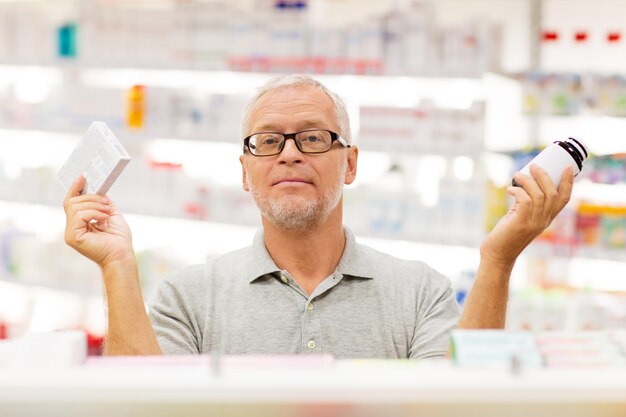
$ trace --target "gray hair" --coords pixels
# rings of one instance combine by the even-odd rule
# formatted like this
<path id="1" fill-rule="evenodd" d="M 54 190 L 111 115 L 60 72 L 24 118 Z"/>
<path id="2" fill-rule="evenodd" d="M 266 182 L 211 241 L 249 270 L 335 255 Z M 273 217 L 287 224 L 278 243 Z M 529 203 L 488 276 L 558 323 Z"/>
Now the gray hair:
<path id="1" fill-rule="evenodd" d="M 245 135 L 250 121 L 251 110 L 259 99 L 265 94 L 269 92 L 283 87 L 304 86 L 310 86 L 318 89 L 325 93 L 333 102 L 339 130 L 339 135 L 345 139 L 347 143 L 351 143 L 351 137 L 349 117 L 345 104 L 341 98 L 317 80 L 308 75 L 288 75 L 286 76 L 278 76 L 271 79 L 258 89 L 256 94 L 248 103 L 244 108 L 241 126 L 241 132 L 243 137 Z"/>

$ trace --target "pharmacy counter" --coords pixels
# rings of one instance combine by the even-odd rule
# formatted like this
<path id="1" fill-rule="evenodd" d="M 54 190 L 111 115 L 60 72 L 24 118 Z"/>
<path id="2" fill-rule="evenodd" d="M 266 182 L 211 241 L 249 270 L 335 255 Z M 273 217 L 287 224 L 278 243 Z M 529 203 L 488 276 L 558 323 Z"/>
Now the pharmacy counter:
<path id="1" fill-rule="evenodd" d="M 458 368 L 447 361 L 335 361 L 327 356 L 275 357 L 225 357 L 215 360 L 205 356 L 186 357 L 108 358 L 89 359 L 85 364 L 72 367 L 39 369 L 0 367 L 0 417 L 71 416 L 111 417 L 122 416 L 146 417 L 173 416 L 283 417 L 344 416 L 482 416 L 594 416 L 626 416 L 626 367 L 569 370 L 523 369 L 515 373 L 507 369 L 480 369 Z"/>

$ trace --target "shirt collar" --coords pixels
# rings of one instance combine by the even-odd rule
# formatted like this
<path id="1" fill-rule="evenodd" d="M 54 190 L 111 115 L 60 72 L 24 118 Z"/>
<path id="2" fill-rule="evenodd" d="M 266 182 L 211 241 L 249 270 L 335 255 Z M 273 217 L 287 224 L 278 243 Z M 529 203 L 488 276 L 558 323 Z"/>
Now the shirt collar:
<path id="1" fill-rule="evenodd" d="M 372 263 L 371 257 L 363 253 L 363 247 L 359 244 L 356 241 L 354 233 L 348 228 L 344 226 L 344 231 L 346 239 L 346 243 L 343 254 L 337 267 L 337 272 L 345 276 L 346 275 L 357 278 L 371 279 L 374 277 L 373 273 L 376 269 Z"/>
<path id="2" fill-rule="evenodd" d="M 264 234 L 262 229 L 259 229 L 256 233 L 251 247 L 250 266 L 248 270 L 248 275 L 247 279 L 251 283 L 260 277 L 280 271 L 268 252 L 264 242 Z M 242 262 L 248 262 L 242 259 Z"/>
<path id="3" fill-rule="evenodd" d="M 346 239 L 346 244 L 342 256 L 336 269 L 336 271 L 342 275 L 347 275 L 352 277 L 369 279 L 373 278 L 374 265 L 371 265 L 371 258 L 363 255 L 361 246 L 356 241 L 353 232 L 348 228 L 344 226 L 344 231 Z M 272 259 L 265 246 L 263 230 L 261 229 L 255 234 L 251 248 L 250 261 L 247 279 L 251 283 L 263 276 L 281 271 Z"/>

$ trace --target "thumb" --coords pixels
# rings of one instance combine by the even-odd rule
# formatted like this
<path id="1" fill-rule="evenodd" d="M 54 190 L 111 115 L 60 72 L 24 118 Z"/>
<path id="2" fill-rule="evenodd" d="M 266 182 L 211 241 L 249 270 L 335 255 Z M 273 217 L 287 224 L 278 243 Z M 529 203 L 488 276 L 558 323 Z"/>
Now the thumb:
<path id="1" fill-rule="evenodd" d="M 84 176 L 82 174 L 70 187 L 68 191 L 68 197 L 75 197 L 80 195 L 84 187 L 86 181 Z"/>

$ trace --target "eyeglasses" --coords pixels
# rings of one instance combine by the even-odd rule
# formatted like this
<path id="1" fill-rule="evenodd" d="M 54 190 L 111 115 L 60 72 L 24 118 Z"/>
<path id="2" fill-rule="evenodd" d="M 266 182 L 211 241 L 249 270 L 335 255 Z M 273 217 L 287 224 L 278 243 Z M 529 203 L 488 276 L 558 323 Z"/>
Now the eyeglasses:
<path id="1" fill-rule="evenodd" d="M 344 147 L 349 148 L 350 146 L 345 140 L 336 133 L 328 130 L 323 130 L 311 129 L 298 132 L 285 134 L 276 132 L 262 132 L 253 134 L 247 137 L 243 141 L 243 150 L 248 149 L 252 155 L 259 156 L 272 156 L 281 153 L 288 139 L 293 139 L 298 149 L 301 153 L 310 154 L 323 153 L 329 151 L 335 141 L 339 142 Z"/>

